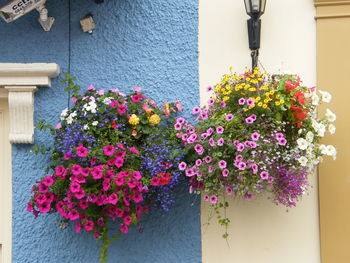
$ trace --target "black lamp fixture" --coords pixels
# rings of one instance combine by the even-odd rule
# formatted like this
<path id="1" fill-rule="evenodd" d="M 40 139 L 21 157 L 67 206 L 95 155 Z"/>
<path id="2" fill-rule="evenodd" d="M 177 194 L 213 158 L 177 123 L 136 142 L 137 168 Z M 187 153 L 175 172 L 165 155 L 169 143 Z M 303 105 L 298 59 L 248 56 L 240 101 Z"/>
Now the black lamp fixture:
<path id="1" fill-rule="evenodd" d="M 260 18 L 264 13 L 265 12 L 266 0 L 244 0 L 247 14 L 251 17 L 247 22 L 248 27 L 249 47 L 251 51 L 252 63 L 252 70 L 256 67 L 257 67 L 260 44 L 261 21 Z"/>

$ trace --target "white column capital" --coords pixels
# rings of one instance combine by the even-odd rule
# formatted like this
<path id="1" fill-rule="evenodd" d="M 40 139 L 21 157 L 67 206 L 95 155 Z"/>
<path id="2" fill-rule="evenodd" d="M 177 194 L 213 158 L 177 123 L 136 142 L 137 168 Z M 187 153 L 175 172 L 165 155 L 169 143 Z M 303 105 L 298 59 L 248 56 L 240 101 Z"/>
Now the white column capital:
<path id="1" fill-rule="evenodd" d="M 36 63 L 28 64 L 6 63 L 0 63 L 0 98 L 8 98 L 10 118 L 10 134 L 9 139 L 11 143 L 34 143 L 34 94 L 38 87 L 45 86 L 51 87 L 51 79 L 59 75 L 59 65 L 52 63 Z"/>

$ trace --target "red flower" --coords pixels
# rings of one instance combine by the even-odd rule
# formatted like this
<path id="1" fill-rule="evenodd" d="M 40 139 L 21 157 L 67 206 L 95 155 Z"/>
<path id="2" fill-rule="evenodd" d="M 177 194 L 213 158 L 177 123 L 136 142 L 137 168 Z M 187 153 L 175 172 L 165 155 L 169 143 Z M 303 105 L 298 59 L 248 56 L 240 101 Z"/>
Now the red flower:
<path id="1" fill-rule="evenodd" d="M 171 177 L 161 177 L 160 180 L 160 185 L 165 185 L 170 183 L 171 179 Z"/>

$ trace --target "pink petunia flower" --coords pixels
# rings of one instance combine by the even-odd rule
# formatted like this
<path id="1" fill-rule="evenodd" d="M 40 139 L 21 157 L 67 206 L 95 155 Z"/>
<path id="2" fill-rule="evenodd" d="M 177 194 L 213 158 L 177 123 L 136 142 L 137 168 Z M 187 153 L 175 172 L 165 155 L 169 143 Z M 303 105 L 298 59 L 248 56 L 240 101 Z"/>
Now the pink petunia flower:
<path id="1" fill-rule="evenodd" d="M 192 114 L 195 115 L 199 113 L 200 112 L 200 108 L 198 107 L 196 107 L 192 109 Z"/>
<path id="2" fill-rule="evenodd" d="M 116 167 L 120 168 L 121 167 L 122 167 L 124 163 L 124 159 L 120 158 L 116 158 L 114 163 Z"/>
<path id="3" fill-rule="evenodd" d="M 227 164 L 226 161 L 222 160 L 221 159 L 218 163 L 218 166 L 222 169 L 226 168 Z"/>
<path id="4" fill-rule="evenodd" d="M 137 154 L 139 154 L 139 152 L 136 148 L 132 147 L 129 148 L 129 149 L 132 153 Z M 124 157 L 125 156 L 125 152 L 124 151 L 124 156 L 121 157 Z"/>
<path id="5" fill-rule="evenodd" d="M 112 193 L 109 197 L 108 200 L 109 203 L 115 205 L 118 201 L 119 199 L 116 193 Z"/>
<path id="6" fill-rule="evenodd" d="M 154 186 L 158 186 L 160 182 L 160 178 L 158 177 L 153 177 L 151 180 L 151 184 Z"/>
<path id="7" fill-rule="evenodd" d="M 233 114 L 227 114 L 225 119 L 227 120 L 225 121 L 230 121 L 234 118 Z"/>
<path id="8" fill-rule="evenodd" d="M 201 159 L 197 159 L 195 162 L 195 165 L 199 167 L 200 166 L 202 165 L 202 160 Z"/>
<path id="9" fill-rule="evenodd" d="M 136 204 L 137 203 L 138 203 L 143 201 L 143 197 L 142 194 L 138 193 L 135 193 L 132 198 Z"/>
<path id="10" fill-rule="evenodd" d="M 204 195 L 203 199 L 205 200 L 203 201 L 209 201 L 209 196 L 208 195 Z"/>
<path id="11" fill-rule="evenodd" d="M 224 140 L 225 139 L 221 138 L 217 141 L 217 145 L 220 146 L 222 146 L 224 144 Z"/>
<path id="12" fill-rule="evenodd" d="M 186 169 L 187 165 L 185 162 L 181 162 L 181 164 L 180 162 L 178 166 L 179 170 L 184 171 Z"/>
<path id="13" fill-rule="evenodd" d="M 226 187 L 226 194 L 228 195 L 232 195 L 233 193 L 233 192 L 232 188 L 228 187 Z"/>
<path id="14" fill-rule="evenodd" d="M 185 173 L 187 177 L 191 177 L 194 176 L 194 172 L 193 169 L 189 168 L 191 169 L 186 169 Z"/>
<path id="15" fill-rule="evenodd" d="M 128 229 L 127 225 L 125 224 L 121 224 L 120 229 L 121 232 L 125 234 L 127 234 L 129 230 Z"/>
<path id="16" fill-rule="evenodd" d="M 70 220 L 74 221 L 75 220 L 79 219 L 79 214 L 77 210 L 75 209 L 71 209 L 73 210 L 69 211 L 68 215 Z"/>
<path id="17" fill-rule="evenodd" d="M 48 192 L 48 188 L 47 185 L 43 184 L 44 183 L 39 183 L 38 185 L 38 189 L 40 193 L 47 193 Z"/>
<path id="18" fill-rule="evenodd" d="M 260 136 L 261 135 L 257 132 L 254 132 L 251 136 L 252 140 L 256 141 L 259 140 Z"/>
<path id="19" fill-rule="evenodd" d="M 58 174 L 58 176 L 63 174 L 65 170 L 66 169 L 62 166 L 59 166 L 55 168 L 55 172 L 57 176 Z"/>
<path id="20" fill-rule="evenodd" d="M 240 105 L 244 105 L 245 103 L 245 99 L 244 98 L 240 98 L 238 101 L 239 106 Z"/>
<path id="21" fill-rule="evenodd" d="M 266 171 L 264 171 L 260 173 L 260 177 L 265 180 L 268 179 L 269 175 L 270 174 Z"/>
<path id="22" fill-rule="evenodd" d="M 222 172 L 222 176 L 225 177 L 227 177 L 229 174 L 229 170 L 228 169 L 224 169 Z"/>
<path id="23" fill-rule="evenodd" d="M 81 227 L 81 223 L 78 221 L 77 220 L 75 227 L 75 231 L 76 233 L 80 233 L 82 228 Z"/>
<path id="24" fill-rule="evenodd" d="M 73 175 L 77 175 L 81 174 L 81 170 L 82 170 L 80 165 L 76 164 L 74 164 L 71 169 L 71 171 Z"/>
<path id="25" fill-rule="evenodd" d="M 111 145 L 107 145 L 103 147 L 104 155 L 109 156 L 113 155 L 114 153 L 115 148 Z"/>
<path id="26" fill-rule="evenodd" d="M 204 160 L 206 163 L 210 163 L 212 160 L 213 159 L 209 156 L 206 156 L 204 159 Z"/>
<path id="27" fill-rule="evenodd" d="M 90 231 L 93 230 L 94 226 L 94 222 L 90 220 L 87 220 L 85 223 L 84 227 L 86 231 Z"/>
<path id="28" fill-rule="evenodd" d="M 78 156 L 81 157 L 86 157 L 88 154 L 88 149 L 86 148 L 81 144 L 77 147 L 76 146 L 76 151 Z"/>
<path id="29" fill-rule="evenodd" d="M 218 134 L 222 134 L 224 132 L 224 128 L 222 126 L 218 126 L 216 129 L 216 131 Z"/>
<path id="30" fill-rule="evenodd" d="M 282 138 L 278 140 L 278 144 L 282 146 L 285 146 L 287 144 L 287 140 L 284 138 Z"/>
<path id="31" fill-rule="evenodd" d="M 55 181 L 52 176 L 48 176 L 44 177 L 44 178 L 42 182 L 43 184 L 49 187 L 49 186 L 53 185 Z"/>
<path id="32" fill-rule="evenodd" d="M 80 191 L 81 188 L 80 184 L 75 182 L 76 183 L 72 183 L 70 186 L 70 190 L 72 193 L 76 193 Z"/>
<path id="33" fill-rule="evenodd" d="M 88 202 L 85 200 L 81 200 L 79 203 L 79 207 L 84 210 L 87 208 L 88 208 Z"/>
<path id="34" fill-rule="evenodd" d="M 126 112 L 126 107 L 124 105 L 120 105 L 119 104 L 118 109 L 119 114 L 125 114 Z"/>
<path id="35" fill-rule="evenodd" d="M 133 171 L 133 173 L 132 173 L 134 178 L 137 180 L 140 180 L 142 177 L 140 172 L 138 171 Z"/>
<path id="36" fill-rule="evenodd" d="M 57 123 L 59 124 L 56 124 L 55 129 L 59 129 L 63 127 L 62 126 L 61 123 Z"/>
<path id="37" fill-rule="evenodd" d="M 250 106 L 254 106 L 255 103 L 253 99 L 250 98 L 246 100 L 247 105 Z"/>
<path id="38" fill-rule="evenodd" d="M 218 200 L 217 196 L 213 195 L 211 196 L 210 197 L 210 203 L 215 204 L 219 201 Z"/>
<path id="39" fill-rule="evenodd" d="M 47 202 L 43 202 L 45 203 L 39 204 L 37 205 L 38 209 L 39 209 L 40 213 L 48 213 L 51 209 L 51 204 Z"/>

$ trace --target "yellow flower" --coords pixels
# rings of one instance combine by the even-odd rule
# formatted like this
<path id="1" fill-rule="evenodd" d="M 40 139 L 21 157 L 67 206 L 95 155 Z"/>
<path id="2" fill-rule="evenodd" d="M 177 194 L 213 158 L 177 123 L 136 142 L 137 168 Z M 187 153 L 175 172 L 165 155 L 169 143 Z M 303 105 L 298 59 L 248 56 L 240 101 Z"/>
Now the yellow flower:
<path id="1" fill-rule="evenodd" d="M 270 101 L 268 99 L 264 99 L 264 103 L 268 103 Z"/>
<path id="2" fill-rule="evenodd" d="M 261 97 L 259 96 L 255 98 L 255 101 L 260 101 L 261 99 Z"/>
<path id="3" fill-rule="evenodd" d="M 139 124 L 140 119 L 136 116 L 138 115 L 132 114 L 130 118 L 129 117 L 129 122 L 130 124 L 135 126 L 135 125 Z"/>
<path id="4" fill-rule="evenodd" d="M 228 96 L 224 96 L 223 99 L 223 101 L 225 101 L 229 100 L 230 97 Z"/>
<path id="5" fill-rule="evenodd" d="M 286 102 L 282 99 L 283 100 L 280 100 L 281 105 L 282 104 Z"/>
<path id="6" fill-rule="evenodd" d="M 152 125 L 157 125 L 161 120 L 161 118 L 156 114 L 154 114 L 149 117 L 149 121 L 151 124 Z"/>
<path id="7" fill-rule="evenodd" d="M 276 106 L 279 106 L 280 104 L 279 100 L 278 102 L 277 100 L 275 103 Z"/>
<path id="8" fill-rule="evenodd" d="M 259 102 L 258 105 L 260 107 L 264 104 L 261 102 Z"/>
<path id="9" fill-rule="evenodd" d="M 279 99 L 281 95 L 279 94 L 277 94 L 276 97 L 276 99 Z"/>
<path id="10" fill-rule="evenodd" d="M 271 96 L 272 95 L 275 93 L 274 90 L 272 90 L 269 92 Z"/>
<path id="11" fill-rule="evenodd" d="M 265 104 L 264 103 L 262 107 L 265 109 L 267 108 L 267 105 Z"/>

